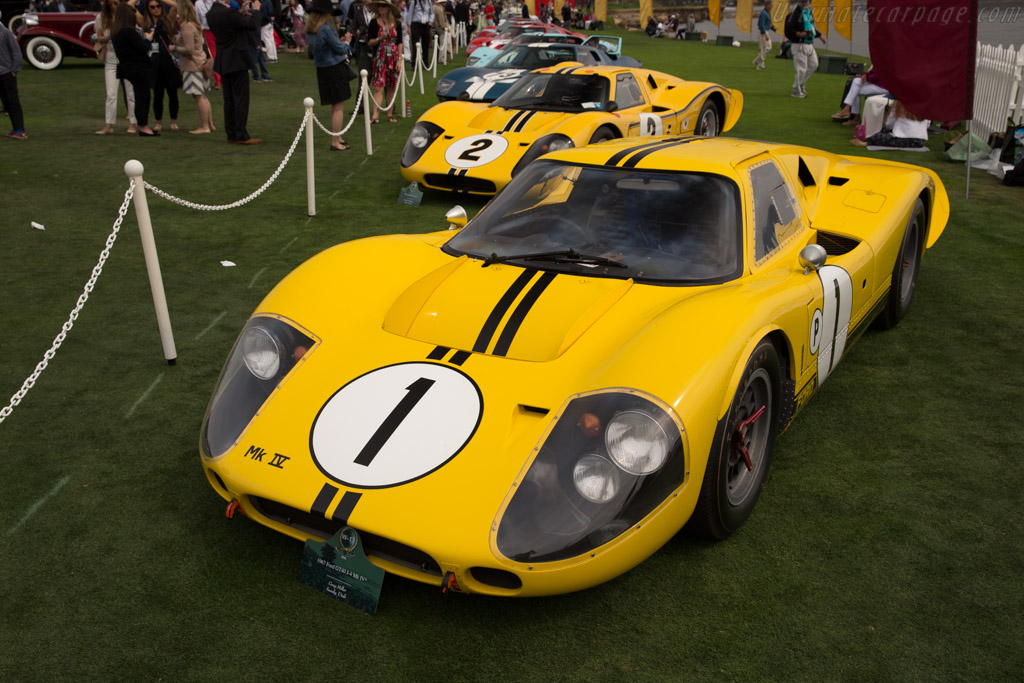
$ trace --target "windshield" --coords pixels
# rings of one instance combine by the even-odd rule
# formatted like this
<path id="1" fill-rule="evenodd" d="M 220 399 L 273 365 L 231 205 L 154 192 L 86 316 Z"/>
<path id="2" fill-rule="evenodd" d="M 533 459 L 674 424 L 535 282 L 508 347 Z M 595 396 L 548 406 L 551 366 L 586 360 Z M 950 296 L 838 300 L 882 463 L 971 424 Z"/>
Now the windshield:
<path id="1" fill-rule="evenodd" d="M 525 75 L 506 92 L 494 101 L 493 105 L 510 109 L 543 109 L 566 112 L 578 112 L 586 110 L 606 110 L 610 91 L 609 79 L 596 74 L 578 73 L 533 73 Z"/>
<path id="2" fill-rule="evenodd" d="M 477 65 L 482 66 L 501 68 L 521 68 L 529 70 L 551 66 L 564 62 L 576 60 L 576 53 L 574 47 L 566 45 L 528 46 L 524 45 L 505 49 L 498 53 L 494 57 Z"/>
<path id="3" fill-rule="evenodd" d="M 542 160 L 528 166 L 443 248 L 449 253 L 470 255 L 491 263 L 510 261 L 542 269 L 675 284 L 714 284 L 737 278 L 741 270 L 740 200 L 736 184 L 720 175 L 586 166 Z"/>

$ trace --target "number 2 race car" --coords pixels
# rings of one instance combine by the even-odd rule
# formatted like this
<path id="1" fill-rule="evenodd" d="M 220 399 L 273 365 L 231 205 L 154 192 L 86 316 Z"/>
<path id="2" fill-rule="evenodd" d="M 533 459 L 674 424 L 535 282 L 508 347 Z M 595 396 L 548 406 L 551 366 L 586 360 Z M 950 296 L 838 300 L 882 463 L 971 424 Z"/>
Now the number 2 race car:
<path id="1" fill-rule="evenodd" d="M 546 152 L 617 138 L 692 132 L 711 137 L 731 128 L 739 118 L 743 101 L 741 93 L 712 83 L 692 82 L 651 70 L 610 66 L 585 66 L 570 63 L 532 71 L 526 74 L 490 105 L 466 101 L 444 102 L 429 109 L 412 128 L 401 158 L 401 176 L 426 188 L 484 195 L 495 194 L 520 170 Z"/>
<path id="2" fill-rule="evenodd" d="M 616 577 L 644 560 L 686 525 L 693 534 L 723 540 L 750 517 L 770 466 L 776 437 L 823 384 L 870 323 L 891 328 L 908 312 L 923 255 L 942 233 L 950 210 L 945 189 L 933 171 L 898 163 L 840 156 L 799 147 L 716 138 L 680 136 L 618 141 L 551 154 L 526 168 L 467 225 L 464 211 L 448 212 L 455 231 L 379 237 L 338 245 L 310 259 L 278 284 L 255 310 L 231 352 L 201 426 L 201 462 L 212 488 L 258 523 L 298 539 L 327 539 L 344 526 L 357 530 L 372 562 L 392 574 L 467 592 L 506 596 L 535 596 L 580 590 Z"/>

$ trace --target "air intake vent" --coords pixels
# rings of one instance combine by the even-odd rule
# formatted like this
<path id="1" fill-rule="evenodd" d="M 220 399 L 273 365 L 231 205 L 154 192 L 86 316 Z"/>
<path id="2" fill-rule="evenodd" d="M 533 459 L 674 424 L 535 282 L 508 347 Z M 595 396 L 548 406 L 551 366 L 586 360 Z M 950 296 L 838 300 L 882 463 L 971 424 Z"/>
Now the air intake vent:
<path id="1" fill-rule="evenodd" d="M 822 231 L 818 231 L 816 242 L 824 248 L 829 256 L 837 256 L 848 253 L 854 249 L 859 245 L 860 241 L 847 237 Z"/>

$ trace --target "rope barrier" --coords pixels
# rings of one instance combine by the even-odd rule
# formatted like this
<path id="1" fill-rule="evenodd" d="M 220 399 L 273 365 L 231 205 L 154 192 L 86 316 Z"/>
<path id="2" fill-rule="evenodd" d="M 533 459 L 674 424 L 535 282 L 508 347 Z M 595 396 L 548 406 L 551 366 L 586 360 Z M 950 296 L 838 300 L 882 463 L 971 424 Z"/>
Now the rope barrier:
<path id="1" fill-rule="evenodd" d="M 194 203 L 174 196 L 154 186 L 148 182 L 144 183 L 145 188 L 151 190 L 157 195 L 174 203 L 193 209 L 211 211 L 226 210 L 235 208 L 245 205 L 263 193 L 277 178 L 287 165 L 294 151 L 309 120 L 309 112 L 303 118 L 302 122 L 288 151 L 281 163 L 267 181 L 262 184 L 257 190 L 245 197 L 229 204 L 219 205 L 211 205 Z"/>
<path id="2" fill-rule="evenodd" d="M 49 350 L 44 353 L 44 357 L 36 366 L 34 371 L 24 382 L 21 387 L 12 397 L 9 404 L 0 410 L 0 424 L 6 419 L 34 385 L 43 371 L 47 368 L 49 361 L 53 359 L 77 319 L 96 283 L 106 261 L 115 242 L 134 193 L 134 185 L 130 184 L 123 201 L 118 211 L 118 216 L 113 225 L 112 231 L 108 237 L 95 267 L 67 321 L 62 325 L 62 329 L 55 338 Z"/>
<path id="3" fill-rule="evenodd" d="M 344 127 L 341 131 L 335 132 L 331 131 L 321 123 L 314 113 L 312 116 L 313 120 L 322 131 L 328 135 L 334 137 L 343 135 L 354 125 L 358 111 L 364 95 L 366 88 L 361 85 L 359 91 L 348 125 Z"/>

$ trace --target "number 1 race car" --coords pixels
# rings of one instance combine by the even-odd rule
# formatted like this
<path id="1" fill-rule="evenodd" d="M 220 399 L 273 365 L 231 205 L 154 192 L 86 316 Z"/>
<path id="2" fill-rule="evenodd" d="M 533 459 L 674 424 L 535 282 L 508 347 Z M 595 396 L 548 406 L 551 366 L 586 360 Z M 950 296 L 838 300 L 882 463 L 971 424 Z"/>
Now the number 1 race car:
<path id="1" fill-rule="evenodd" d="M 423 114 L 411 130 L 401 160 L 402 177 L 428 188 L 483 195 L 494 194 L 507 184 L 512 177 L 543 153 L 617 138 L 692 132 L 711 137 L 731 128 L 741 115 L 743 99 L 741 93 L 712 83 L 692 82 L 652 70 L 614 66 L 586 66 L 571 63 L 530 71 L 491 104 L 460 101 L 439 103 Z"/>
<path id="2" fill-rule="evenodd" d="M 924 251 L 938 240 L 950 212 L 945 189 L 934 172 L 900 163 L 844 157 L 795 146 L 688 136 L 616 141 L 553 153 L 527 167 L 467 225 L 464 212 L 448 212 L 455 231 L 370 238 L 340 245 L 313 257 L 278 284 L 255 310 L 230 354 L 201 427 L 202 464 L 212 488 L 251 519 L 296 539 L 326 539 L 346 525 L 359 533 L 372 562 L 393 574 L 466 592 L 533 597 L 579 590 L 611 579 L 641 562 L 687 525 L 694 534 L 722 540 L 748 519 L 762 490 L 777 436 L 835 370 L 851 345 L 870 325 L 894 326 L 909 308 Z"/>

